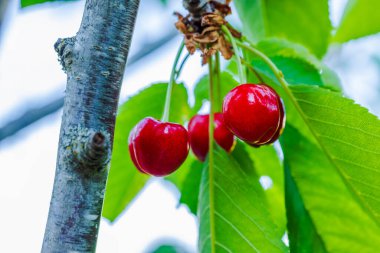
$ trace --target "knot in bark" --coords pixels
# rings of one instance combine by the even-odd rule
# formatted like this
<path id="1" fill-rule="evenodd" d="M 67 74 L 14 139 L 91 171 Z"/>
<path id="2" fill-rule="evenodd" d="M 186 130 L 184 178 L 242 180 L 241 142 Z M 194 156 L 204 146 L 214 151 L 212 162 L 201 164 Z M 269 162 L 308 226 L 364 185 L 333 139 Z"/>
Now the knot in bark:
<path id="1" fill-rule="evenodd" d="M 67 73 L 70 69 L 70 67 L 73 61 L 73 47 L 76 40 L 76 38 L 74 37 L 69 37 L 71 38 L 67 38 L 61 39 L 60 37 L 54 45 L 55 51 L 57 52 L 59 59 L 59 61 L 62 66 L 64 72 Z"/>
<path id="2" fill-rule="evenodd" d="M 73 152 L 74 158 L 78 163 L 79 169 L 86 173 L 91 173 L 103 171 L 105 169 L 106 169 L 111 157 L 111 149 L 110 134 L 100 131 L 95 131 L 91 129 L 81 129 L 83 130 L 76 133 L 78 134 L 73 144 Z"/>

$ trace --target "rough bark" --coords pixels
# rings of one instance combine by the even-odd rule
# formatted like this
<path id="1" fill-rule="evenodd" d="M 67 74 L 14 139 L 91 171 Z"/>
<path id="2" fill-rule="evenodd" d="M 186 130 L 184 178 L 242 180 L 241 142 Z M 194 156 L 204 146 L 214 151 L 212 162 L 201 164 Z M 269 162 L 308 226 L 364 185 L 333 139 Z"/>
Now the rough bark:
<path id="1" fill-rule="evenodd" d="M 124 70 L 134 26 L 139 0 L 87 0 L 81 25 L 77 35 L 71 38 L 60 39 L 54 44 L 64 70 L 67 74 L 67 84 L 61 128 L 54 186 L 42 248 L 42 252 L 95 252 L 100 219 L 111 151 L 118 100 Z"/>

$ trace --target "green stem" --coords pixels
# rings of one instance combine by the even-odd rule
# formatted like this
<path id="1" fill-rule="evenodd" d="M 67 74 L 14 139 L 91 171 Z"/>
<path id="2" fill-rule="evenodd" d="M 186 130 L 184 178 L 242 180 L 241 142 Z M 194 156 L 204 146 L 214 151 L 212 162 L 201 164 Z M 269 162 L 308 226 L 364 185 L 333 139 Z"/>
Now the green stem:
<path id="1" fill-rule="evenodd" d="M 292 98 L 293 98 L 293 95 L 290 90 L 287 82 L 285 79 L 283 74 L 271 60 L 269 57 L 268 57 L 263 53 L 257 49 L 253 47 L 249 46 L 244 43 L 237 41 L 237 44 L 241 47 L 247 50 L 248 50 L 263 60 L 269 67 L 274 74 L 277 79 L 287 94 L 288 95 Z"/>
<path id="2" fill-rule="evenodd" d="M 248 62 L 243 59 L 241 59 L 241 62 L 245 65 L 247 69 L 253 73 L 260 82 L 260 83 L 264 83 L 264 81 L 257 71 L 252 67 L 254 66 L 251 66 Z"/>
<path id="3" fill-rule="evenodd" d="M 215 71 L 216 87 L 216 95 L 217 111 L 221 111 L 222 101 L 221 92 L 221 88 L 220 71 L 220 56 L 218 52 L 215 55 L 215 68 L 214 66 Z"/>
<path id="4" fill-rule="evenodd" d="M 234 52 L 237 60 L 238 70 L 239 77 L 240 81 L 241 84 L 246 83 L 246 77 L 245 77 L 241 61 L 240 62 L 239 49 L 237 43 L 235 39 L 232 35 L 228 28 L 224 25 L 221 27 L 223 32 L 226 34 L 230 41 L 233 47 Z"/>
<path id="5" fill-rule="evenodd" d="M 190 53 L 187 53 L 187 54 L 182 61 L 178 69 L 179 70 L 176 70 L 175 80 L 176 78 L 177 80 L 179 76 L 182 71 L 182 70 L 190 55 Z"/>
<path id="6" fill-rule="evenodd" d="M 208 60 L 209 72 L 209 98 L 210 102 L 209 125 L 209 189 L 210 211 L 210 222 L 211 244 L 211 253 L 215 253 L 215 231 L 214 208 L 214 190 L 213 186 L 214 172 L 214 143 L 214 110 L 214 88 L 213 67 L 212 60 L 211 56 Z"/>
<path id="7" fill-rule="evenodd" d="M 184 41 L 182 41 L 180 46 L 177 52 L 172 68 L 169 82 L 166 95 L 164 110 L 163 115 L 161 121 L 163 122 L 167 122 L 169 119 L 170 104 L 173 87 L 174 82 L 176 73 L 176 67 L 178 63 L 179 59 L 184 47 Z"/>

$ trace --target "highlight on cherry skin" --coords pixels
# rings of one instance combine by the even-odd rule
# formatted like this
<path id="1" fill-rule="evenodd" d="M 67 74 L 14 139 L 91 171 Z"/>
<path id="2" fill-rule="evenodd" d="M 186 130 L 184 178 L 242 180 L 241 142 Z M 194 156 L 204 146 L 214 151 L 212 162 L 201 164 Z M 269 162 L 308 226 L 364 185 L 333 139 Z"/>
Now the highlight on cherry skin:
<path id="1" fill-rule="evenodd" d="M 191 149 L 196 157 L 201 161 L 205 161 L 209 148 L 209 114 L 204 115 L 196 115 L 192 117 L 188 124 L 189 140 Z M 222 113 L 214 113 L 214 139 L 218 145 L 228 152 L 232 151 L 235 145 L 235 141 L 234 136 L 226 127 L 224 122 Z"/>
<path id="2" fill-rule="evenodd" d="M 274 89 L 265 84 L 241 84 L 230 91 L 225 97 L 223 103 L 223 118 L 228 129 L 239 138 L 252 146 L 258 147 L 259 146 L 272 143 L 277 140 L 283 131 L 285 124 L 285 110 L 281 99 Z"/>
<path id="3" fill-rule="evenodd" d="M 148 117 L 141 120 L 132 130 L 129 137 L 129 150 L 132 161 L 138 170 L 144 173 L 155 176 L 166 176 L 177 170 L 187 157 L 189 150 L 188 132 L 184 127 L 176 123 L 162 122 L 151 117 Z"/>

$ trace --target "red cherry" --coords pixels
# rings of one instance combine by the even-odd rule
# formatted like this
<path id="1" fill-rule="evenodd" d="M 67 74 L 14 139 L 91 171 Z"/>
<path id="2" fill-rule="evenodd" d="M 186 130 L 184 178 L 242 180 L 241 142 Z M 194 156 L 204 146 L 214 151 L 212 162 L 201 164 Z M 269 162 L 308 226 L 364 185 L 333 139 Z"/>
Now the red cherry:
<path id="1" fill-rule="evenodd" d="M 133 143 L 132 143 L 135 137 L 136 127 L 134 127 L 130 133 L 128 141 L 129 145 L 129 150 L 131 159 L 133 162 L 136 168 L 141 172 L 145 174 L 146 174 L 140 167 L 136 159 L 136 157 L 134 149 Z"/>
<path id="2" fill-rule="evenodd" d="M 188 126 L 189 134 L 190 146 L 192 150 L 195 155 L 199 160 L 204 161 L 208 152 L 209 148 L 209 115 L 195 115 L 190 121 Z M 215 126 L 214 133 L 214 139 L 222 148 L 228 152 L 231 152 L 234 146 L 234 136 L 226 127 L 224 122 L 222 113 L 214 113 L 214 122 Z"/>
<path id="3" fill-rule="evenodd" d="M 185 160 L 188 154 L 189 150 L 188 134 L 186 129 L 182 126 L 178 124 L 165 122 L 161 122 L 150 117 L 147 117 L 140 121 L 131 132 L 129 139 L 129 149 L 131 158 L 137 169 L 145 173 L 156 176 L 165 176 L 175 171 Z"/>
<path id="4" fill-rule="evenodd" d="M 285 112 L 282 101 L 278 94 L 270 87 L 264 84 L 243 84 L 236 87 L 229 92 L 224 99 L 223 106 L 223 116 L 227 127 L 238 137 L 249 144 L 254 146 L 258 146 L 271 143 L 278 139 L 279 136 L 282 132 L 285 122 Z"/>

